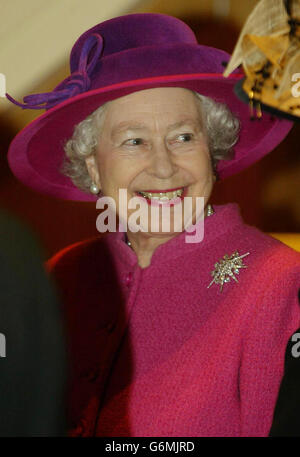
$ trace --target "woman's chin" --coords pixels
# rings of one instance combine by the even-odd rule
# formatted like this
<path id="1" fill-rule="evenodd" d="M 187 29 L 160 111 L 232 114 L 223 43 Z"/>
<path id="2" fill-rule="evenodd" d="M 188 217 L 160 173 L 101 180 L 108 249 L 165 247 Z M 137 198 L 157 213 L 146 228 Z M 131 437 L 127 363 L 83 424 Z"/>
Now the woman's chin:
<path id="1" fill-rule="evenodd" d="M 130 231 L 135 232 L 139 232 L 146 233 L 152 237 L 156 237 L 156 236 L 160 238 L 164 236 L 167 237 L 172 237 L 177 235 L 185 230 L 184 224 L 183 224 L 182 220 L 174 221 L 163 220 L 159 220 L 151 221 L 147 224 L 139 224 L 139 225 L 128 223 L 128 227 Z"/>

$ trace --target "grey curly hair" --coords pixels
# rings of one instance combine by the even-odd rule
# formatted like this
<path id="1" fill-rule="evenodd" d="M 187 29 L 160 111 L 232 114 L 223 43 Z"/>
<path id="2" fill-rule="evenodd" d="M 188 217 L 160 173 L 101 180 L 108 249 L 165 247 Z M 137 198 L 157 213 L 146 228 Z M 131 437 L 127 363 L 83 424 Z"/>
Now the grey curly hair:
<path id="1" fill-rule="evenodd" d="M 60 172 L 71 179 L 74 185 L 85 192 L 90 192 L 90 187 L 92 182 L 86 166 L 85 159 L 96 152 L 106 109 L 110 102 L 106 102 L 93 112 L 81 122 L 75 126 L 72 137 L 65 141 L 64 148 L 66 154 Z M 216 102 L 210 98 L 193 91 L 197 101 L 208 138 L 208 144 L 212 163 L 212 167 L 218 180 L 216 168 L 218 161 L 223 160 L 229 160 L 233 158 L 233 153 L 232 148 L 238 140 L 238 136 L 240 128 L 239 120 L 235 117 L 226 105 L 221 103 Z"/>

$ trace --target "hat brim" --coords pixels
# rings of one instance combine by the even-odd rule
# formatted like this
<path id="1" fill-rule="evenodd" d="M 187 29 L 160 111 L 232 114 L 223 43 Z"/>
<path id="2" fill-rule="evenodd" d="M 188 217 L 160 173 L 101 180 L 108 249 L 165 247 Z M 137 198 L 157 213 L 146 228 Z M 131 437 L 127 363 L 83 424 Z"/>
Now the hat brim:
<path id="1" fill-rule="evenodd" d="M 219 161 L 217 169 L 221 180 L 246 168 L 261 158 L 277 146 L 287 135 L 293 124 L 288 120 L 275 117 L 265 113 L 260 120 L 251 121 L 248 106 L 234 95 L 234 86 L 243 77 L 237 73 L 225 78 L 220 74 L 192 74 L 159 76 L 132 81 L 128 81 L 102 88 L 91 90 L 75 96 L 60 103 L 44 113 L 21 130 L 10 144 L 8 155 L 8 162 L 15 176 L 26 185 L 40 192 L 62 199 L 81 201 L 97 201 L 97 196 L 80 190 L 72 183 L 71 179 L 65 176 L 59 171 L 64 159 L 64 143 L 72 136 L 75 125 L 79 123 L 100 106 L 105 103 L 133 92 L 158 87 L 180 87 L 196 91 L 228 106 L 232 113 L 238 117 L 241 123 L 240 138 L 234 148 L 235 154 L 233 159 Z"/>

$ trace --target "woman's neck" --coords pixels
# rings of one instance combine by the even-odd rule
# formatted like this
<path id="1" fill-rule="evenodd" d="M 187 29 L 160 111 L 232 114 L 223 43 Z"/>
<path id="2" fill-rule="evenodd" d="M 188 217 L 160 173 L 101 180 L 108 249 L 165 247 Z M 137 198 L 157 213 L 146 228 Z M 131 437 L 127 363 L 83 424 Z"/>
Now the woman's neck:
<path id="1" fill-rule="evenodd" d="M 166 233 L 159 234 L 157 233 L 153 234 L 146 232 L 134 232 L 128 231 L 125 236 L 127 244 L 131 247 L 136 254 L 137 255 L 138 263 L 141 268 L 147 268 L 151 263 L 151 259 L 154 252 L 158 246 L 165 243 L 171 239 L 179 235 L 180 232 L 170 233 L 172 234 Z M 204 212 L 204 219 L 208 216 L 212 215 L 214 211 L 211 205 L 207 205 Z"/>
<path id="2" fill-rule="evenodd" d="M 142 268 L 148 267 L 151 263 L 151 259 L 154 252 L 160 245 L 165 243 L 171 239 L 178 235 L 178 233 L 169 234 L 165 234 L 152 236 L 147 233 L 141 232 L 134 233 L 130 232 L 127 232 L 127 244 L 133 249 L 137 256 L 139 266 Z"/>

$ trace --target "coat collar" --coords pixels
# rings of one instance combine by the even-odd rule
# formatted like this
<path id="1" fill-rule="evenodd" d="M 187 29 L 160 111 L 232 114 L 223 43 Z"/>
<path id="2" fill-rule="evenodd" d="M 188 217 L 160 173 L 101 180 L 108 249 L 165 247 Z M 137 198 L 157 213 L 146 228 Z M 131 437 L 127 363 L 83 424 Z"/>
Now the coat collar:
<path id="1" fill-rule="evenodd" d="M 159 264 L 168 263 L 169 260 L 187 254 L 191 251 L 196 249 L 200 251 L 203 247 L 207 245 L 234 228 L 234 226 L 243 223 L 239 207 L 235 202 L 222 205 L 213 205 L 214 210 L 214 214 L 205 218 L 204 221 L 204 235 L 202 241 L 197 243 L 186 243 L 186 235 L 190 236 L 195 234 L 197 229 L 188 234 L 184 231 L 180 233 L 165 243 L 157 247 L 152 256 L 151 263 L 146 269 L 154 268 Z M 137 257 L 135 253 L 126 243 L 125 233 L 118 230 L 115 232 L 109 232 L 106 237 L 109 248 L 114 258 L 123 263 L 125 267 L 133 267 L 137 266 Z M 203 222 L 199 221 L 197 225 Z"/>

